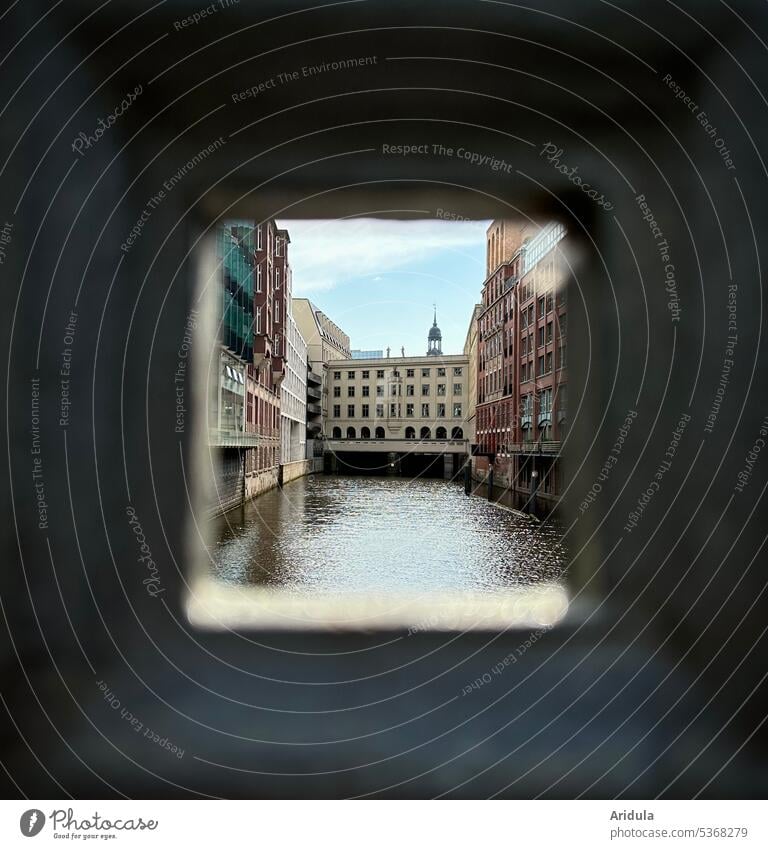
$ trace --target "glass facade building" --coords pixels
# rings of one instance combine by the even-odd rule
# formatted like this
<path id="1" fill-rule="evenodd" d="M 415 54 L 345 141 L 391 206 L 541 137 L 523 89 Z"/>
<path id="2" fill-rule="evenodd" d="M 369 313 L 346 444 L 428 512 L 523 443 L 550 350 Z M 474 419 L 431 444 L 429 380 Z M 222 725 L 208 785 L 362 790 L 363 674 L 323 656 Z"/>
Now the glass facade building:
<path id="1" fill-rule="evenodd" d="M 253 222 L 228 221 L 225 225 L 217 228 L 217 258 L 221 265 L 221 285 L 219 295 L 219 330 L 221 343 L 244 362 L 253 363 L 254 301 L 254 252 L 256 247 Z"/>

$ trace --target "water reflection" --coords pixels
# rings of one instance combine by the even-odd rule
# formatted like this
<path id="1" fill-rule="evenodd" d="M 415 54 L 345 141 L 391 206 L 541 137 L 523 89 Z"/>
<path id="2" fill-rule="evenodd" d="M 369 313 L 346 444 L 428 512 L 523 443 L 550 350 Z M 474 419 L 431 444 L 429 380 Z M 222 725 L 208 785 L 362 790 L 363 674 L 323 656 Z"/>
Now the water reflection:
<path id="1" fill-rule="evenodd" d="M 215 577 L 230 584 L 251 584 L 303 594 L 334 593 L 489 591 L 558 581 L 567 560 L 558 525 L 550 522 L 540 525 L 477 497 L 467 497 L 460 486 L 439 480 L 374 477 L 337 477 L 317 475 L 301 479 L 280 490 L 274 490 L 214 521 L 211 550 Z"/>

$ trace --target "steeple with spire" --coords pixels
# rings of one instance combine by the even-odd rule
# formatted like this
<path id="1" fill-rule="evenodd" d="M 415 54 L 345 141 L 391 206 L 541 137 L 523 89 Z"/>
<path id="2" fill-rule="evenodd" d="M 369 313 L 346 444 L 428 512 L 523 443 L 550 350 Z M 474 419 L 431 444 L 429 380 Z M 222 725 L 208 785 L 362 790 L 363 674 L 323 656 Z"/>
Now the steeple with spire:
<path id="1" fill-rule="evenodd" d="M 434 305 L 434 319 L 433 324 L 428 333 L 428 345 L 427 356 L 442 356 L 442 351 L 441 347 L 442 339 L 441 331 L 437 324 L 436 317 L 436 305 Z"/>

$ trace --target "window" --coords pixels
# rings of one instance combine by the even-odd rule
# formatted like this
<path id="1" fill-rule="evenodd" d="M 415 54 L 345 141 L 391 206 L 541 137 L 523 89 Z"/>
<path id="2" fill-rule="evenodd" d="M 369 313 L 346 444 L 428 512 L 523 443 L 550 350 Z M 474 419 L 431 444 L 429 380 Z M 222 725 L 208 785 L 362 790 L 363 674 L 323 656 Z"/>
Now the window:
<path id="1" fill-rule="evenodd" d="M 437 376 L 440 377 L 444 377 L 446 372 L 445 367 L 441 367 L 437 369 Z"/>
<path id="2" fill-rule="evenodd" d="M 369 394 L 370 388 L 367 384 L 362 387 L 362 396 L 365 397 L 369 397 Z"/>
<path id="3" fill-rule="evenodd" d="M 262 269 L 261 264 L 257 264 L 256 273 L 256 292 L 261 294 L 262 290 Z"/>
<path id="4" fill-rule="evenodd" d="M 406 406 L 406 417 L 413 417 L 414 415 L 414 404 L 412 403 L 407 403 Z"/>
<path id="5" fill-rule="evenodd" d="M 355 408 L 354 404 L 349 404 L 347 407 L 347 414 L 349 418 L 354 418 L 355 414 Z"/>
<path id="6" fill-rule="evenodd" d="M 560 417 L 566 417 L 567 413 L 567 385 L 562 384 L 558 387 L 557 398 L 557 406 Z"/>
<path id="7" fill-rule="evenodd" d="M 545 329 L 543 326 L 538 328 L 538 346 L 540 347 L 545 344 Z"/>
<path id="8" fill-rule="evenodd" d="M 348 371 L 348 379 L 350 380 L 354 380 L 355 378 L 355 373 L 353 370 L 349 370 L 351 371 Z"/>
<path id="9" fill-rule="evenodd" d="M 340 380 L 341 378 L 341 371 L 334 371 L 334 380 Z"/>
<path id="10" fill-rule="evenodd" d="M 546 373 L 550 373 L 552 370 L 552 360 L 553 356 L 552 352 L 547 352 L 545 360 L 545 365 Z"/>
<path id="11" fill-rule="evenodd" d="M 421 406 L 421 413 L 422 417 L 429 417 L 429 404 L 424 402 Z"/>
<path id="12" fill-rule="evenodd" d="M 406 371 L 406 377 L 414 377 L 415 370 L 412 368 L 408 368 Z"/>
<path id="13" fill-rule="evenodd" d="M 396 384 L 392 384 L 391 387 L 391 393 L 389 393 L 393 396 L 397 396 L 399 393 L 400 386 Z"/>
<path id="14" fill-rule="evenodd" d="M 553 335 L 553 322 L 549 321 L 546 326 L 546 342 L 548 343 L 552 341 Z"/>
<path id="15" fill-rule="evenodd" d="M 259 336 L 262 332 L 262 307 L 258 306 L 260 307 L 256 307 L 255 324 L 255 333 Z"/>
<path id="16" fill-rule="evenodd" d="M 422 396 L 427 396 L 431 393 L 429 392 L 430 388 L 429 384 L 422 384 L 421 391 Z"/>
<path id="17" fill-rule="evenodd" d="M 463 372 L 463 368 L 461 367 L 454 367 L 453 372 L 454 376 L 461 376 Z"/>
<path id="18" fill-rule="evenodd" d="M 537 302 L 538 306 L 538 310 L 537 310 L 539 319 L 545 315 L 545 299 L 542 295 L 541 297 L 539 297 Z"/>
<path id="19" fill-rule="evenodd" d="M 444 396 L 446 393 L 446 385 L 444 384 L 438 384 L 437 387 L 437 395 L 440 396 Z"/>
<path id="20" fill-rule="evenodd" d="M 384 388 L 381 384 L 376 387 L 376 393 L 377 397 L 383 397 L 384 393 Z"/>
<path id="21" fill-rule="evenodd" d="M 400 373 L 399 370 L 395 369 L 394 368 L 392 375 L 393 373 L 393 377 L 400 377 Z"/>
<path id="22" fill-rule="evenodd" d="M 369 405 L 367 404 L 363 404 L 362 407 L 362 417 L 367 418 L 369 417 Z"/>
<path id="23" fill-rule="evenodd" d="M 262 250 L 262 225 L 257 225 L 257 237 L 256 242 L 257 242 L 256 246 L 257 250 Z"/>
<path id="24" fill-rule="evenodd" d="M 523 336 L 521 342 L 521 354 L 525 355 L 528 351 L 528 338 L 527 336 Z"/>
<path id="25" fill-rule="evenodd" d="M 280 288 L 280 278 L 281 272 L 279 268 L 275 268 L 275 290 L 279 290 Z"/>
<path id="26" fill-rule="evenodd" d="M 453 394 L 456 395 L 461 395 L 462 393 L 462 384 L 460 383 L 454 383 L 453 386 Z"/>
<path id="27" fill-rule="evenodd" d="M 422 377 L 429 377 L 430 375 L 430 368 L 422 368 L 421 373 Z"/>
<path id="28" fill-rule="evenodd" d="M 545 373 L 544 368 L 544 357 L 543 355 L 538 357 L 538 369 L 537 373 L 539 376 L 544 374 Z"/>
<path id="29" fill-rule="evenodd" d="M 333 389 L 333 397 L 340 397 L 341 393 L 341 387 L 339 386 L 334 386 Z"/>
<path id="30" fill-rule="evenodd" d="M 384 405 L 380 403 L 376 405 L 376 415 L 379 419 L 384 417 Z"/>
<path id="31" fill-rule="evenodd" d="M 333 405 L 333 416 L 337 418 L 341 416 L 341 406 L 339 405 Z"/>
<path id="32" fill-rule="evenodd" d="M 348 397 L 355 397 L 355 386 L 351 385 L 352 386 L 348 386 Z"/>
<path id="33" fill-rule="evenodd" d="M 398 406 L 396 403 L 391 403 L 390 406 L 390 417 L 398 417 L 399 415 L 398 408 L 397 410 Z"/>
<path id="34" fill-rule="evenodd" d="M 558 324 L 560 335 L 565 337 L 567 330 L 567 314 L 563 314 L 559 316 Z"/>
<path id="35" fill-rule="evenodd" d="M 453 418 L 462 418 L 462 403 L 453 403 Z"/>
<path id="36" fill-rule="evenodd" d="M 384 376 L 385 374 L 383 369 L 379 369 L 381 370 L 377 370 L 376 374 L 377 378 L 381 379 L 385 377 Z"/>
<path id="37" fill-rule="evenodd" d="M 415 387 L 413 384 L 410 384 L 406 385 L 406 395 L 409 396 L 414 396 L 415 394 Z"/>
<path id="38" fill-rule="evenodd" d="M 553 307 L 553 297 L 551 293 L 550 293 L 546 295 L 546 311 L 548 312 L 552 311 Z"/>
<path id="39" fill-rule="evenodd" d="M 567 347 L 564 342 L 560 345 L 559 362 L 559 368 L 564 368 L 567 363 Z"/>
<path id="40" fill-rule="evenodd" d="M 445 417 L 446 413 L 446 408 L 444 403 L 438 403 L 437 406 L 437 417 Z"/>
<path id="41" fill-rule="evenodd" d="M 368 371 L 370 370 L 363 370 L 362 373 L 362 379 L 366 380 L 369 379 L 370 372 Z"/>

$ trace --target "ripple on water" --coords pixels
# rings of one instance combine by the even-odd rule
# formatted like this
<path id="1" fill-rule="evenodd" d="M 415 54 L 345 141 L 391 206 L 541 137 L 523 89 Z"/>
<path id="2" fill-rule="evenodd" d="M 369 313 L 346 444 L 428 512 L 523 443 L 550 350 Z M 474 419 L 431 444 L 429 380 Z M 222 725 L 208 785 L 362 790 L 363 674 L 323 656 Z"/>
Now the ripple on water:
<path id="1" fill-rule="evenodd" d="M 555 523 L 537 523 L 504 510 L 480 497 L 467 497 L 460 486 L 439 480 L 374 477 L 328 477 L 317 475 L 295 481 L 282 490 L 274 490 L 212 522 L 211 553 L 216 577 L 229 583 L 260 585 L 300 593 L 492 591 L 559 580 L 567 562 L 567 553 L 560 539 L 561 528 Z"/>

